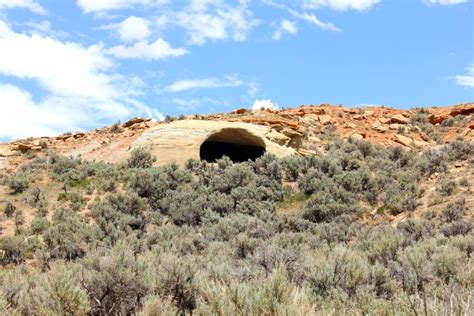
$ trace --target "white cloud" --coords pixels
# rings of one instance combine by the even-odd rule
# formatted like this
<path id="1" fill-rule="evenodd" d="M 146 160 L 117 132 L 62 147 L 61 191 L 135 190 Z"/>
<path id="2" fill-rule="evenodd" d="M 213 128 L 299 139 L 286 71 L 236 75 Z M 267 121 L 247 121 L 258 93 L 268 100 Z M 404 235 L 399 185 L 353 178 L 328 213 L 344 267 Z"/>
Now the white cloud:
<path id="1" fill-rule="evenodd" d="M 471 64 L 467 69 L 467 74 L 463 75 L 459 75 L 454 77 L 455 82 L 459 85 L 461 85 L 469 87 L 474 88 L 474 64 Z"/>
<path id="2" fill-rule="evenodd" d="M 122 41 L 129 42 L 143 40 L 149 37 L 151 33 L 149 29 L 148 22 L 146 19 L 139 17 L 134 16 L 130 16 L 119 24 L 117 26 L 117 30 Z"/>
<path id="3" fill-rule="evenodd" d="M 10 84 L 2 84 L 0 96 L 0 122 L 9 121 L 2 126 L 0 137 L 13 137 L 24 136 L 25 130 L 29 134 L 34 135 L 58 133 L 83 127 L 93 128 L 103 122 L 145 113 L 158 117 L 159 113 L 150 109 L 132 97 L 137 95 L 137 81 L 129 80 L 113 72 L 114 62 L 103 53 L 103 46 L 99 44 L 85 47 L 73 42 L 64 42 L 45 36 L 16 33 L 4 22 L 0 20 L 0 75 L 11 76 L 21 79 L 37 81 L 46 92 L 40 100 L 35 100 L 30 93 Z M 12 121 L 19 125 L 8 130 L 5 126 L 11 127 Z"/>
<path id="4" fill-rule="evenodd" d="M 249 31 L 258 24 L 257 20 L 253 18 L 253 14 L 248 10 L 246 1 L 239 1 L 238 6 L 232 6 L 222 1 L 216 0 L 191 0 L 190 5 L 182 11 L 177 12 L 175 23 L 186 30 L 188 34 L 189 43 L 201 45 L 210 40 L 222 40 L 230 38 L 236 41 L 245 41 Z"/>
<path id="5" fill-rule="evenodd" d="M 137 42 L 132 46 L 119 45 L 110 48 L 106 50 L 106 53 L 113 55 L 118 58 L 127 59 L 133 59 L 142 58 L 148 60 L 157 60 L 166 58 L 171 57 L 176 57 L 184 55 L 188 53 L 187 49 L 181 48 L 172 48 L 169 43 L 164 40 L 160 38 L 155 41 L 156 42 L 150 43 L 146 40 L 144 40 Z"/>
<path id="6" fill-rule="evenodd" d="M 467 0 L 423 0 L 424 3 L 428 5 L 444 5 L 446 6 L 451 5 L 455 5 L 459 4 L 466 3 L 469 1 Z"/>
<path id="7" fill-rule="evenodd" d="M 0 10 L 3 9 L 19 8 L 26 9 L 38 14 L 46 14 L 46 10 L 35 0 L 0 0 Z"/>
<path id="8" fill-rule="evenodd" d="M 285 19 L 283 20 L 282 20 L 278 28 L 274 33 L 273 35 L 273 39 L 278 40 L 282 39 L 283 34 L 287 34 L 294 35 L 298 32 L 298 28 L 297 27 L 296 22 L 293 22 L 286 19 Z"/>
<path id="9" fill-rule="evenodd" d="M 263 108 L 266 109 L 279 109 L 279 108 L 278 104 L 272 102 L 272 100 L 268 99 L 261 99 L 259 100 L 255 100 L 252 106 L 252 110 L 259 110 Z"/>
<path id="10" fill-rule="evenodd" d="M 152 5 L 162 5 L 167 4 L 170 0 L 78 0 L 77 3 L 80 8 L 86 13 L 97 12 L 104 12 L 104 11 L 121 9 L 130 8 L 139 5 L 143 5 L 147 6 Z"/>
<path id="11" fill-rule="evenodd" d="M 41 35 L 48 35 L 53 37 L 64 38 L 69 36 L 70 35 L 66 32 L 61 30 L 54 30 L 52 29 L 50 21 L 46 20 L 45 20 L 37 22 L 35 21 L 29 21 L 25 22 L 25 25 L 30 28 L 31 28 L 30 33 Z"/>
<path id="12" fill-rule="evenodd" d="M 209 78 L 194 80 L 179 80 L 170 85 L 165 88 L 166 91 L 171 92 L 179 92 L 192 89 L 209 89 L 214 88 L 235 87 L 240 86 L 246 83 L 240 80 L 235 76 L 228 76 L 225 80 L 221 80 L 214 78 Z"/>
<path id="13" fill-rule="evenodd" d="M 102 55 L 102 45 L 94 45 L 86 48 L 72 42 L 62 42 L 49 37 L 34 35 L 30 36 L 14 32 L 4 22 L 0 20 L 0 73 L 26 79 L 33 79 L 37 80 L 50 91 L 57 94 L 84 95 L 96 98 L 106 99 L 115 94 L 111 85 L 113 78 L 107 75 L 102 71 L 110 69 L 113 65 L 112 61 Z"/>
<path id="14" fill-rule="evenodd" d="M 351 10 L 364 11 L 369 9 L 378 3 L 379 3 L 379 0 L 303 0 L 303 9 L 318 9 L 322 7 L 328 7 L 332 9 L 342 11 Z M 437 0 L 439 1 L 450 1 L 448 0 Z M 436 0 L 430 0 L 435 2 Z M 462 1 L 462 0 L 456 0 L 458 1 Z M 457 1 L 455 0 L 451 0 L 452 1 Z"/>
<path id="15" fill-rule="evenodd" d="M 303 12 L 305 13 L 299 13 L 295 11 L 291 10 L 288 11 L 295 17 L 316 25 L 317 27 L 323 30 L 333 31 L 338 32 L 342 31 L 342 30 L 333 24 L 320 21 L 313 13 Z"/>

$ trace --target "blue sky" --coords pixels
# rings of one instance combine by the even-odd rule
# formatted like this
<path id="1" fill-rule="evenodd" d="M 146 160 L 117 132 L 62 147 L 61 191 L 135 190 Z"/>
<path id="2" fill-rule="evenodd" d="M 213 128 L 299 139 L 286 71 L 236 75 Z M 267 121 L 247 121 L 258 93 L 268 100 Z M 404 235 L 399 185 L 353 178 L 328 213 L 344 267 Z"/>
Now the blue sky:
<path id="1" fill-rule="evenodd" d="M 158 120 L 166 115 L 222 112 L 242 107 L 282 107 L 324 103 L 343 104 L 348 106 L 385 105 L 400 108 L 452 104 L 474 101 L 474 4 L 472 0 L 228 0 L 0 0 L 0 140 L 31 136 L 48 135 L 93 128 L 135 116 L 150 116 Z"/>

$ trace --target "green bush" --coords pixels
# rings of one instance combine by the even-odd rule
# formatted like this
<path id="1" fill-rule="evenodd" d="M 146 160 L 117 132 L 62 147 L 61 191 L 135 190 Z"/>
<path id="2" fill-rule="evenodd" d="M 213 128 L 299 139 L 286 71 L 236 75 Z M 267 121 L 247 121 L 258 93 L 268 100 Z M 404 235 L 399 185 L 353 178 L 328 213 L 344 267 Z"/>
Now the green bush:
<path id="1" fill-rule="evenodd" d="M 156 157 L 152 156 L 152 154 L 147 150 L 143 148 L 134 148 L 136 149 L 132 150 L 130 158 L 127 161 L 127 167 L 130 168 L 148 168 L 152 167 L 154 162 L 156 161 Z"/>
<path id="2" fill-rule="evenodd" d="M 12 191 L 12 194 L 16 194 L 24 192 L 29 186 L 29 182 L 25 175 L 20 174 L 17 174 L 13 177 L 11 177 L 8 183 L 9 187 Z"/>

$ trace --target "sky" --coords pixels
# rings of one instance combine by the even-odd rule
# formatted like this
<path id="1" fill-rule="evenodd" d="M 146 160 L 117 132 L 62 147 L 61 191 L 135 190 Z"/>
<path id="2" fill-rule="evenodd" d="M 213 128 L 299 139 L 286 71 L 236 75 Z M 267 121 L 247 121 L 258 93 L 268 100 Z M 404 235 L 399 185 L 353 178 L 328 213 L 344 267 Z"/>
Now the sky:
<path id="1" fill-rule="evenodd" d="M 403 108 L 454 104 L 474 101 L 474 0 L 170 0 L 0 0 L 0 141 L 33 136 L 47 136 L 91 129 L 138 116 L 151 117 L 158 120 L 170 116 L 224 112 L 239 108 L 280 108 L 311 104 L 329 103 L 350 106 L 382 105 Z"/>

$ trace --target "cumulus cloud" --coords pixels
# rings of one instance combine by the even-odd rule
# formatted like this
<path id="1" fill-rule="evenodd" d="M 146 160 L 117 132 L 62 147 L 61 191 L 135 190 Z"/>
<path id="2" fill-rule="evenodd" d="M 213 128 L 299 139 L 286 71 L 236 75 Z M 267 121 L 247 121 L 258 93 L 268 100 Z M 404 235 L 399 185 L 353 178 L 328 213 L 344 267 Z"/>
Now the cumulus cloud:
<path id="1" fill-rule="evenodd" d="M 116 28 L 121 40 L 127 42 L 131 42 L 136 41 L 143 40 L 149 37 L 151 33 L 149 28 L 148 21 L 142 17 L 131 16 L 126 19 L 116 26 Z"/>
<path id="2" fill-rule="evenodd" d="M 455 82 L 459 85 L 461 85 L 469 87 L 474 88 L 474 64 L 471 64 L 467 69 L 467 74 L 463 75 L 459 75 L 454 77 Z"/>
<path id="3" fill-rule="evenodd" d="M 139 5 L 149 6 L 152 5 L 162 5 L 167 4 L 170 0 L 78 0 L 77 3 L 80 8 L 86 13 L 97 12 L 95 13 L 113 10 L 130 8 Z"/>
<path id="4" fill-rule="evenodd" d="M 259 110 L 263 108 L 266 109 L 277 109 L 279 108 L 278 104 L 274 103 L 273 102 L 272 100 L 268 99 L 258 99 L 260 100 L 255 100 L 252 106 L 252 110 Z"/>
<path id="5" fill-rule="evenodd" d="M 139 58 L 149 60 L 157 60 L 166 58 L 171 57 L 176 57 L 184 55 L 188 53 L 187 49 L 181 48 L 174 48 L 167 42 L 160 38 L 150 44 L 147 40 L 143 40 L 135 43 L 131 46 L 120 45 L 112 47 L 106 50 L 106 53 L 113 55 L 118 58 L 125 59 L 137 59 Z"/>
<path id="6" fill-rule="evenodd" d="M 318 9 L 322 7 L 328 7 L 335 10 L 342 11 L 351 10 L 364 11 L 369 9 L 378 3 L 379 3 L 379 0 L 303 0 L 303 9 L 310 9 L 308 10 Z M 433 1 L 450 1 L 448 0 L 430 0 Z M 456 0 L 458 1 L 462 1 L 462 0 Z M 451 0 L 452 1 L 457 1 L 455 0 Z"/>
<path id="7" fill-rule="evenodd" d="M 280 22 L 280 24 L 277 29 L 274 33 L 272 37 L 276 40 L 280 40 L 284 34 L 287 34 L 294 35 L 297 33 L 298 29 L 296 23 L 297 22 L 293 22 L 286 19 L 285 19 Z"/>
<path id="8" fill-rule="evenodd" d="M 210 40 L 222 40 L 230 38 L 236 41 L 246 41 L 247 33 L 259 23 L 253 17 L 252 11 L 248 10 L 246 1 L 240 1 L 237 5 L 233 6 L 228 3 L 217 0 L 215 1 L 191 0 L 190 5 L 183 10 L 176 13 L 176 17 L 174 23 L 185 29 L 188 35 L 189 43 L 201 45 Z"/>
<path id="9" fill-rule="evenodd" d="M 313 13 L 303 12 L 304 13 L 299 13 L 295 11 L 291 10 L 288 11 L 295 17 L 301 19 L 310 23 L 314 25 L 323 30 L 338 32 L 342 31 L 342 30 L 333 24 L 320 21 Z"/>
<path id="10" fill-rule="evenodd" d="M 236 87 L 245 84 L 245 82 L 239 79 L 235 76 L 228 76 L 226 79 L 222 80 L 215 78 L 209 78 L 193 80 L 188 79 L 186 80 L 179 80 L 170 85 L 165 88 L 166 91 L 171 92 L 179 92 L 187 90 L 196 89 L 209 89 L 213 88 Z"/>
<path id="11" fill-rule="evenodd" d="M 35 0 L 0 0 L 0 10 L 5 9 L 19 8 L 26 9 L 38 14 L 46 14 L 46 10 Z"/>
<path id="12" fill-rule="evenodd" d="M 114 62 L 105 55 L 103 46 L 99 44 L 86 47 L 73 42 L 63 42 L 50 37 L 33 34 L 29 35 L 15 32 L 4 21 L 0 21 L 0 74 L 37 82 L 45 91 L 44 96 L 37 100 L 29 92 L 11 84 L 2 84 L 0 96 L 0 117 L 4 120 L 13 121 L 33 135 L 56 133 L 81 127 L 93 127 L 103 120 L 115 120 L 133 115 L 145 113 L 160 116 L 157 112 L 150 109 L 133 98 L 136 93 L 136 84 L 113 72 Z M 3 128 L 0 137 L 15 137 L 22 136 L 19 130 L 12 128 Z"/>
<path id="13" fill-rule="evenodd" d="M 424 3 L 428 5 L 445 5 L 443 6 L 455 5 L 459 4 L 466 3 L 469 1 L 467 0 L 423 0 Z"/>

